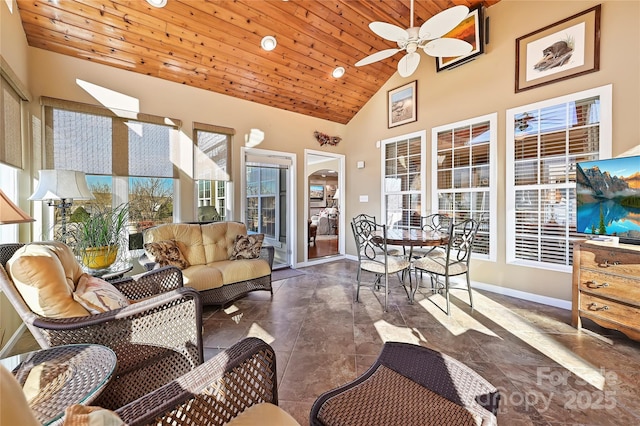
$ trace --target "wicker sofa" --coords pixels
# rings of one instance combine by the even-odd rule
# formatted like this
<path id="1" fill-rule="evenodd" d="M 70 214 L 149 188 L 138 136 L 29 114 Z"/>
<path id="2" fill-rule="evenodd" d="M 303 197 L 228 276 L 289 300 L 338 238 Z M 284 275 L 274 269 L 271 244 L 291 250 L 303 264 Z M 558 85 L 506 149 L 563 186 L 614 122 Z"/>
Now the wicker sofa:
<path id="1" fill-rule="evenodd" d="M 231 260 L 237 235 L 247 235 L 246 225 L 238 222 L 215 222 L 213 223 L 179 223 L 165 224 L 146 229 L 143 234 L 144 244 L 165 241 L 175 241 L 189 266 L 182 269 L 184 285 L 195 289 L 200 292 L 203 305 L 218 305 L 223 306 L 243 296 L 252 291 L 265 290 L 272 292 L 271 281 L 271 271 L 273 263 L 274 247 L 262 245 L 259 258 Z M 148 271 L 162 266 L 153 260 L 148 252 L 140 258 L 140 262 Z"/>

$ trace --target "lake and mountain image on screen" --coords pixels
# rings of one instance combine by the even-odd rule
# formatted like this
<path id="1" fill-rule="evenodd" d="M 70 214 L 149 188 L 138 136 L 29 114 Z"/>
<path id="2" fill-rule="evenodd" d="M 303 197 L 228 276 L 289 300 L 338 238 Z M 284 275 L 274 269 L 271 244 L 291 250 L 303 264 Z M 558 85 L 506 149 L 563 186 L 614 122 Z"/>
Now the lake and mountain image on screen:
<path id="1" fill-rule="evenodd" d="M 577 227 L 578 232 L 588 234 L 618 236 L 625 239 L 637 240 L 640 244 L 640 156 L 634 156 L 578 163 L 576 173 Z"/>

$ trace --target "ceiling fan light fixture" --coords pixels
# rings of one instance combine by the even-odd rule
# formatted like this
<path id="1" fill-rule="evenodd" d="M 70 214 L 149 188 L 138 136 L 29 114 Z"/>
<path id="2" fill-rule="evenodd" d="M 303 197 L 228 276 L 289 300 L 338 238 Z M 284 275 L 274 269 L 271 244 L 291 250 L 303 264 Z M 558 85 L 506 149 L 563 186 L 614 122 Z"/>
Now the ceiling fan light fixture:
<path id="1" fill-rule="evenodd" d="M 340 78 L 344 75 L 346 71 L 344 67 L 340 66 L 339 66 L 335 68 L 332 73 L 332 76 L 337 79 Z"/>
<path id="2" fill-rule="evenodd" d="M 379 51 L 359 60 L 354 66 L 363 66 L 391 57 L 396 53 L 405 50 L 405 54 L 398 64 L 398 71 L 401 77 L 407 77 L 412 75 L 418 67 L 420 61 L 419 48 L 423 50 L 425 54 L 437 57 L 456 57 L 469 53 L 472 49 L 472 45 L 460 39 L 443 37 L 462 22 L 469 12 L 468 7 L 461 5 L 446 9 L 434 15 L 428 19 L 419 27 L 414 27 L 414 0 L 411 0 L 410 13 L 410 26 L 405 29 L 389 23 L 376 21 L 369 24 L 370 30 L 383 39 L 396 42 L 398 48 Z"/>
<path id="3" fill-rule="evenodd" d="M 166 6 L 167 2 L 167 0 L 145 0 L 152 6 L 158 8 L 162 8 Z"/>
<path id="4" fill-rule="evenodd" d="M 270 51 L 274 50 L 277 45 L 276 37 L 269 35 L 268 36 L 264 36 L 261 41 L 261 45 L 262 49 L 266 51 Z"/>

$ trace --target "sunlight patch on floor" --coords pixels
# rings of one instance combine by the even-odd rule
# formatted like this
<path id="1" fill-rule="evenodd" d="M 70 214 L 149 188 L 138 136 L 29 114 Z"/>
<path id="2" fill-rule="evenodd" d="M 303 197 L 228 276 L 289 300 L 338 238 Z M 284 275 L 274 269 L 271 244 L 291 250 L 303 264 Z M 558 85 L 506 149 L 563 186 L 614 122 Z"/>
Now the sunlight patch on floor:
<path id="1" fill-rule="evenodd" d="M 451 303 L 451 318 L 443 310 L 446 306 L 446 298 L 439 294 L 433 294 L 418 302 L 424 309 L 454 336 L 462 335 L 464 333 L 472 330 L 490 336 L 500 338 L 498 335 L 471 316 L 467 314 L 455 305 Z"/>
<path id="2" fill-rule="evenodd" d="M 261 339 L 270 344 L 271 344 L 275 341 L 275 337 L 274 337 L 260 326 L 254 322 L 251 326 L 247 334 L 247 337 L 256 337 Z"/>
<path id="3" fill-rule="evenodd" d="M 383 342 L 393 341 L 404 342 L 419 345 L 428 341 L 419 331 L 405 327 L 399 327 L 391 324 L 384 320 L 379 320 L 374 323 L 377 332 Z"/>
<path id="4" fill-rule="evenodd" d="M 605 378 L 601 370 L 595 367 L 552 338 L 546 333 L 542 332 L 536 327 L 509 309 L 485 296 L 474 291 L 474 309 L 521 340 L 574 374 L 598 389 L 603 390 Z"/>

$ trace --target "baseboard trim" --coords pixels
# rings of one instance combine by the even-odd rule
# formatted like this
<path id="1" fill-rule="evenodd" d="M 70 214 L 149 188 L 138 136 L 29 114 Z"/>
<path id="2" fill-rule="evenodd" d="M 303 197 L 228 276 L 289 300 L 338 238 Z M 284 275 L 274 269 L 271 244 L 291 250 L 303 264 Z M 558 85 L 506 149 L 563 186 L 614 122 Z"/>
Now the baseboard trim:
<path id="1" fill-rule="evenodd" d="M 8 353 L 12 350 L 15 345 L 22 335 L 27 329 L 26 324 L 22 323 L 7 342 L 0 350 L 0 358 L 6 358 Z"/>
<path id="2" fill-rule="evenodd" d="M 514 297 L 520 299 L 568 310 L 572 310 L 572 302 L 561 299 L 553 298 L 541 295 L 508 288 L 480 282 L 472 281 L 472 288 L 483 290 L 494 293 Z"/>

